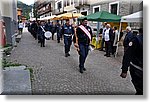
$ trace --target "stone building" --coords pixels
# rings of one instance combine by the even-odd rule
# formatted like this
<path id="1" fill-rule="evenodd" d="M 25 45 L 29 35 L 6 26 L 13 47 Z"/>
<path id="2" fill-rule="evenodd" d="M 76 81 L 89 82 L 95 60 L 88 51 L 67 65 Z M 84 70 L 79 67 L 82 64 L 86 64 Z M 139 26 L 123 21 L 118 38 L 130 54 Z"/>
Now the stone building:
<path id="1" fill-rule="evenodd" d="M 37 16 L 41 19 L 48 16 L 52 16 L 52 12 L 54 11 L 54 2 L 56 1 L 52 0 L 35 0 L 35 4 L 37 11 Z"/>
<path id="2" fill-rule="evenodd" d="M 17 29 L 18 29 L 17 24 L 17 0 L 0 0 L 1 8 L 0 7 L 1 11 L 1 14 L 3 19 L 5 23 L 6 33 L 6 43 L 12 45 L 14 44 L 14 35 Z"/>
<path id="3" fill-rule="evenodd" d="M 101 11 L 107 11 L 114 14 L 122 16 L 128 15 L 135 12 L 142 10 L 143 6 L 142 8 L 143 3 L 142 0 L 51 0 L 47 1 L 47 2 L 42 0 L 38 0 L 39 4 L 38 9 L 38 14 L 41 16 L 39 17 L 44 16 L 45 18 L 45 14 L 43 13 L 47 12 L 51 13 L 50 16 L 53 15 L 59 15 L 68 12 L 76 13 L 80 13 L 85 16 L 90 14 L 93 13 Z M 90 22 L 91 27 L 92 25 L 93 30 L 97 28 L 96 25 L 98 24 L 95 22 Z M 51 11 L 48 11 L 46 10 L 46 5 L 50 4 L 51 2 L 51 9 L 48 9 Z M 133 23 L 134 24 L 129 24 L 132 26 L 139 26 L 139 24 Z M 53 3 L 53 8 L 52 6 Z M 44 7 L 45 5 L 45 8 L 42 7 Z"/>

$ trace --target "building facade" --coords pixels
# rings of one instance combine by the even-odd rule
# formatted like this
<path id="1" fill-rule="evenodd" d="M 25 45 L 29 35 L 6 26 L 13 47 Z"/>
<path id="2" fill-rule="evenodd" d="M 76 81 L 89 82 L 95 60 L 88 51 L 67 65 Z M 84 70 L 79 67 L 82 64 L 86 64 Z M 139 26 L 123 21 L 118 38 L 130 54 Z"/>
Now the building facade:
<path id="1" fill-rule="evenodd" d="M 38 13 L 39 13 L 40 16 L 44 16 L 45 18 L 45 14 L 43 15 L 44 12 L 47 12 L 46 8 L 42 8 L 44 7 L 48 4 L 49 4 L 48 2 L 52 2 L 53 1 L 53 3 L 51 3 L 51 9 L 49 9 L 50 11 L 48 12 L 52 14 L 50 15 L 59 15 L 68 12 L 76 13 L 80 13 L 85 16 L 90 14 L 93 13 L 101 11 L 107 11 L 114 14 L 122 16 L 128 15 L 135 12 L 142 10 L 143 6 L 142 0 L 51 0 L 47 1 L 47 2 L 42 0 L 37 0 L 40 1 L 39 4 L 38 9 L 40 9 Z M 90 22 L 89 24 L 92 26 L 93 30 L 97 28 L 96 25 L 98 24 L 95 22 Z M 135 26 L 136 23 L 132 24 L 131 25 L 131 26 Z M 52 4 L 54 5 L 52 8 Z M 43 13 L 40 13 L 41 12 Z"/>
<path id="2" fill-rule="evenodd" d="M 17 28 L 18 30 L 17 19 L 17 0 L 12 0 L 6 1 L 8 0 L 0 0 L 1 8 L 1 14 L 3 19 L 5 23 L 6 33 L 6 44 L 8 44 L 13 45 L 14 43 L 14 33 L 15 35 Z"/>
<path id="3" fill-rule="evenodd" d="M 52 0 L 36 0 L 35 2 L 35 6 L 37 10 L 36 9 L 38 18 L 43 18 L 48 16 L 52 16 L 53 14 L 52 13 L 54 9 L 54 2 L 56 1 Z"/>

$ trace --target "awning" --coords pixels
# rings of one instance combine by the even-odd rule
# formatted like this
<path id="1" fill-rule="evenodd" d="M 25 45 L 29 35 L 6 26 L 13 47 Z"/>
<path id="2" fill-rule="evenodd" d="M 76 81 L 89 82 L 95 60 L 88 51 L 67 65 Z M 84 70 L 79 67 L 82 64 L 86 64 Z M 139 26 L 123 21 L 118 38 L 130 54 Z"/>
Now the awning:
<path id="1" fill-rule="evenodd" d="M 85 15 L 83 15 L 79 13 L 65 13 L 60 15 L 59 15 L 51 19 L 52 20 L 58 20 L 69 19 L 76 18 L 84 16 Z"/>
<path id="2" fill-rule="evenodd" d="M 143 13 L 144 12 L 140 11 L 126 16 L 124 16 L 121 18 L 121 22 L 142 22 L 143 18 Z"/>
<path id="3" fill-rule="evenodd" d="M 87 19 L 87 20 L 91 21 L 104 22 L 120 22 L 121 18 L 122 17 L 114 14 L 112 14 L 106 11 L 101 11 L 99 12 L 93 13 L 91 14 L 84 17 L 78 18 L 80 19 L 78 20 L 83 19 L 86 17 Z"/>

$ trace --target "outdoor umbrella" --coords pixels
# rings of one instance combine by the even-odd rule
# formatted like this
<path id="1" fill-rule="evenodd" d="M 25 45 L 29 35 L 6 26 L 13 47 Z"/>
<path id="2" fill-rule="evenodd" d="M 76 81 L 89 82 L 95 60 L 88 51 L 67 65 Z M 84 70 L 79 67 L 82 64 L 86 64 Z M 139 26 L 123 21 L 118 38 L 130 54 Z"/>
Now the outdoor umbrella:
<path id="1" fill-rule="evenodd" d="M 59 15 L 53 18 L 52 20 L 58 20 L 69 19 L 76 18 L 84 16 L 83 15 L 79 13 L 66 13 Z"/>

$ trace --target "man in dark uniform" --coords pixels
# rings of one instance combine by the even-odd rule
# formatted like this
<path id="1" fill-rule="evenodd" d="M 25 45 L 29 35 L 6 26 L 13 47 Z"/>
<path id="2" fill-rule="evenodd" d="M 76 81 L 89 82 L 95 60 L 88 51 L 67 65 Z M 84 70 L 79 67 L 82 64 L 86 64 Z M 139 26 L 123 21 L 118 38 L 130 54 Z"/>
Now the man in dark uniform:
<path id="1" fill-rule="evenodd" d="M 54 35 L 56 31 L 56 24 L 55 26 L 54 22 L 52 22 L 51 27 L 50 25 L 52 36 L 52 40 L 54 40 Z"/>
<path id="2" fill-rule="evenodd" d="M 45 26 L 45 30 L 47 31 L 51 31 L 51 23 L 49 19 Z"/>
<path id="3" fill-rule="evenodd" d="M 122 72 L 120 76 L 123 78 L 126 78 L 129 65 L 130 67 L 130 73 L 132 80 L 132 82 L 136 90 L 136 95 L 143 95 L 143 29 L 139 29 L 139 35 L 138 35 L 131 40 L 128 45 L 128 47 L 125 52 L 123 59 L 122 66 Z"/>
<path id="4" fill-rule="evenodd" d="M 65 57 L 67 57 L 71 55 L 69 53 L 72 42 L 72 37 L 74 33 L 74 27 L 73 29 L 72 24 L 71 26 L 68 18 L 66 21 L 66 24 L 63 25 L 61 31 L 61 39 L 63 34 L 64 38 L 65 50 Z"/>
<path id="5" fill-rule="evenodd" d="M 91 42 L 92 38 L 92 31 L 91 27 L 87 26 L 87 19 L 85 19 L 87 18 L 83 19 L 82 24 L 76 29 L 76 33 L 77 39 L 75 46 L 79 49 L 79 63 L 80 73 L 84 73 L 82 72 L 87 70 L 85 68 L 84 65 L 85 61 L 87 57 L 89 49 L 89 46 Z"/>
<path id="6" fill-rule="evenodd" d="M 31 33 L 32 35 L 35 39 L 36 41 L 37 37 L 38 26 L 36 21 L 32 21 L 34 22 L 31 24 Z"/>
<path id="7" fill-rule="evenodd" d="M 60 24 L 58 19 L 56 26 L 57 38 L 57 42 L 60 43 L 60 38 L 61 28 L 61 24 Z"/>
<path id="8" fill-rule="evenodd" d="M 131 31 L 131 28 L 128 26 L 126 29 L 127 34 L 126 35 L 123 42 L 124 50 L 124 52 L 127 50 L 129 42 L 131 41 L 134 36 Z"/>
<path id="9" fill-rule="evenodd" d="M 42 22 L 41 20 L 40 25 L 38 29 L 38 34 L 41 45 L 41 47 L 45 47 L 45 39 L 46 39 L 44 34 L 45 32 L 45 26 L 43 20 Z"/>

